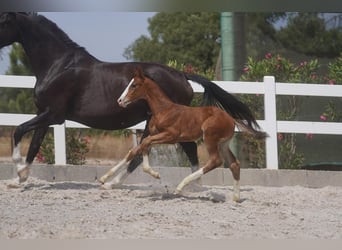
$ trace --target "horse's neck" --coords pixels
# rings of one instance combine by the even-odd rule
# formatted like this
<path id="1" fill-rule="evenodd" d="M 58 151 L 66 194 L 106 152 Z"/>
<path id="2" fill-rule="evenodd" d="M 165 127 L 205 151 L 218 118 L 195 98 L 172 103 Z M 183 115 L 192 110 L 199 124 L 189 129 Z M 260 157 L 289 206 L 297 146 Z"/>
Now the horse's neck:
<path id="1" fill-rule="evenodd" d="M 22 20 L 20 25 L 22 28 L 21 38 L 19 42 L 21 43 L 29 59 L 30 63 L 35 75 L 38 77 L 47 73 L 50 69 L 57 59 L 59 59 L 66 53 L 68 49 L 63 42 L 55 39 L 43 28 L 38 26 L 34 22 L 30 22 Z"/>
<path id="2" fill-rule="evenodd" d="M 148 87 L 148 91 L 146 100 L 148 103 L 150 107 L 151 111 L 153 115 L 157 115 L 159 113 L 168 109 L 172 109 L 172 106 L 175 105 L 170 99 L 162 90 L 157 84 L 153 83 L 149 83 L 147 89 Z"/>

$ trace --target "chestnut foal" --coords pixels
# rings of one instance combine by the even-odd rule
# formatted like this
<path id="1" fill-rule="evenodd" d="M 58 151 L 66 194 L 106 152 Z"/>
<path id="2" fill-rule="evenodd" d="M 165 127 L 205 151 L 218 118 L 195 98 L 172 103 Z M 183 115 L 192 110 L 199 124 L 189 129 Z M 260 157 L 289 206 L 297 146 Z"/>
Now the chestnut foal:
<path id="1" fill-rule="evenodd" d="M 186 185 L 212 170 L 218 167 L 224 162 L 229 165 L 231 171 L 234 179 L 234 191 L 233 200 L 237 202 L 240 198 L 240 189 L 239 185 L 240 175 L 240 164 L 225 142 L 228 142 L 233 136 L 236 122 L 238 126 L 242 124 L 233 119 L 228 113 L 219 108 L 213 106 L 199 107 L 190 107 L 173 103 L 154 81 L 143 74 L 142 69 L 138 68 L 135 73 L 134 77 L 131 81 L 118 100 L 120 106 L 125 107 L 129 104 L 137 100 L 142 99 L 146 100 L 152 112 L 152 117 L 149 123 L 149 129 L 150 135 L 143 139 L 142 143 L 130 151 L 125 158 L 100 179 L 103 187 L 108 189 L 118 184 L 117 181 L 105 183 L 108 178 L 125 167 L 127 168 L 128 164 L 136 154 L 143 153 L 143 170 L 156 178 L 160 178 L 159 173 L 153 170 L 150 166 L 148 160 L 148 156 L 149 148 L 156 144 L 173 144 L 179 142 L 194 141 L 202 137 L 207 150 L 209 154 L 209 160 L 203 167 L 186 177 L 177 187 L 175 193 L 179 194 Z M 242 126 L 244 130 L 248 130 L 248 126 Z M 126 174 L 126 171 L 121 172 Z"/>

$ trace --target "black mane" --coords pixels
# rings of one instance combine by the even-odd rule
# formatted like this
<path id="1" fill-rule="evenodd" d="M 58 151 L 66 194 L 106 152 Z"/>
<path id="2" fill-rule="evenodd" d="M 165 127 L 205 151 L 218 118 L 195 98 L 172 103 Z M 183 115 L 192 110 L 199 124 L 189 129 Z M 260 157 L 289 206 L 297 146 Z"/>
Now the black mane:
<path id="1" fill-rule="evenodd" d="M 75 42 L 69 38 L 69 36 L 54 23 L 42 15 L 38 15 L 35 13 L 26 13 L 23 15 L 27 15 L 32 21 L 38 25 L 43 29 L 50 35 L 61 41 L 69 47 L 72 48 L 78 49 L 82 49 L 86 52 L 85 48 L 79 45 Z"/>

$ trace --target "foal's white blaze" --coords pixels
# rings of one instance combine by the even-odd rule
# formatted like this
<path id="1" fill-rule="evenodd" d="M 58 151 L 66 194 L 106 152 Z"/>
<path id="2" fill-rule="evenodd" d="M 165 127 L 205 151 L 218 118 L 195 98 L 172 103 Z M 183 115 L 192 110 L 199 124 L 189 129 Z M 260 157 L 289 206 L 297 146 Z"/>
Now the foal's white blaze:
<path id="1" fill-rule="evenodd" d="M 124 101 L 125 97 L 126 98 L 129 88 L 132 84 L 134 82 L 134 78 L 132 78 L 132 79 L 129 83 L 127 87 L 125 89 L 121 95 L 118 99 L 117 101 L 119 104 L 124 106 L 125 108 L 126 106 L 126 105 Z"/>

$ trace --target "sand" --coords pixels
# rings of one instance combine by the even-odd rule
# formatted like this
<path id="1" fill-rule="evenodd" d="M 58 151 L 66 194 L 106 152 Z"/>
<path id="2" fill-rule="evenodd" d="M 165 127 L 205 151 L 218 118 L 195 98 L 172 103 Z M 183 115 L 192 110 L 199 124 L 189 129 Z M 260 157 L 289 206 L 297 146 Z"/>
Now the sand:
<path id="1" fill-rule="evenodd" d="M 48 182 L 30 177 L 26 183 L 19 188 L 8 188 L 9 180 L 0 180 L 0 239 L 166 239 L 324 239 L 342 239 L 342 188 L 329 186 L 317 189 L 307 188 L 299 186 L 279 187 L 241 186 L 241 203 L 231 201 L 232 187 L 212 186 L 205 186 L 200 188 L 190 187 L 184 190 L 183 196 L 172 196 L 173 187 L 166 187 L 162 183 L 150 185 L 139 184 L 133 185 L 124 185 L 120 188 L 112 190 L 101 190 L 98 183 L 76 182 Z"/>

